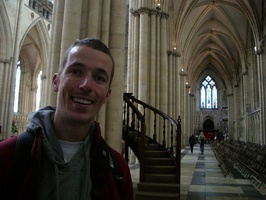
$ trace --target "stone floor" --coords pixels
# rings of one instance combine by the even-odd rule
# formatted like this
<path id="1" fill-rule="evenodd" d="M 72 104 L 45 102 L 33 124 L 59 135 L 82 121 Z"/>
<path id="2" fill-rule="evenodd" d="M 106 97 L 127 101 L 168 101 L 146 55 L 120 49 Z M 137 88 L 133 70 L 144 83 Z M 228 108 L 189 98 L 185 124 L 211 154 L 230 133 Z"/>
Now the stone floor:
<path id="1" fill-rule="evenodd" d="M 211 148 L 207 143 L 205 146 L 205 150 L 203 156 L 199 152 L 199 145 L 197 144 L 194 148 L 194 153 L 191 153 L 188 147 L 186 149 L 182 149 L 181 154 L 182 159 L 181 160 L 181 200 L 259 200 L 266 199 L 266 187 L 264 184 L 259 190 L 254 186 L 250 180 L 243 178 L 239 177 L 238 179 L 235 179 L 230 175 L 225 178 L 217 164 L 217 161 Z M 130 165 L 130 167 L 133 183 L 134 190 L 136 190 L 137 184 L 139 181 L 139 167 L 138 163 L 133 165 Z"/>

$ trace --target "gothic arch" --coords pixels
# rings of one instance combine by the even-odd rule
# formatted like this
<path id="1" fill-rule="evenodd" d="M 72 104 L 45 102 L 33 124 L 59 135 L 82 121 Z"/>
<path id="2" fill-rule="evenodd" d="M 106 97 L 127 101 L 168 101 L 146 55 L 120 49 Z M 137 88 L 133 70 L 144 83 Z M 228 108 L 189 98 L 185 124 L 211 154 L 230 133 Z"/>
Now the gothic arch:
<path id="1" fill-rule="evenodd" d="M 22 64 L 22 72 L 20 94 L 21 94 L 20 101 L 20 114 L 25 116 L 28 113 L 35 110 L 36 100 L 37 85 L 37 81 L 38 75 L 40 71 L 46 73 L 48 65 L 48 59 L 49 41 L 49 37 L 48 30 L 45 24 L 40 17 L 39 20 L 37 20 L 31 24 L 29 26 L 23 35 L 21 42 L 20 40 L 20 45 L 19 58 Z M 41 88 L 45 88 L 47 83 L 45 82 Z M 47 79 L 42 79 L 42 83 Z M 41 97 L 45 97 L 42 94 Z M 42 99 L 39 101 L 43 102 Z"/>

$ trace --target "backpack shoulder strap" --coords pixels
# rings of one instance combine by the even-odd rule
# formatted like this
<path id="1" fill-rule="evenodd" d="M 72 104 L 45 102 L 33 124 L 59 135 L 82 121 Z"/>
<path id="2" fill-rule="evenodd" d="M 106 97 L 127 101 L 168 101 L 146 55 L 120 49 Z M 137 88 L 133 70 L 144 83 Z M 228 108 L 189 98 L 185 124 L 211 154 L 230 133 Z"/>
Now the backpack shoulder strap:
<path id="1" fill-rule="evenodd" d="M 20 168 L 18 169 L 26 170 L 28 166 L 30 159 L 30 155 L 32 146 L 34 139 L 34 135 L 31 133 L 27 131 L 24 131 L 26 132 L 20 134 L 18 137 L 16 145 L 15 158 L 14 163 L 15 167 L 17 166 Z M 23 169 L 22 166 L 22 165 L 19 164 L 23 164 Z"/>
<path id="2" fill-rule="evenodd" d="M 31 150 L 34 140 L 34 135 L 26 131 L 26 132 L 20 134 L 17 138 L 15 150 L 15 153 L 12 168 L 10 178 L 7 184 L 9 186 L 8 187 L 4 195 L 7 195 L 3 198 L 9 200 L 18 199 L 19 191 L 19 189 L 22 183 L 23 179 L 25 175 L 31 159 Z"/>
<path id="3" fill-rule="evenodd" d="M 119 191 L 120 183 L 123 179 L 123 178 L 119 173 L 118 167 L 111 148 L 107 145 L 103 138 L 101 136 L 101 139 L 95 153 L 96 153 L 95 159 L 92 164 L 91 170 L 91 175 L 92 185 L 93 185 L 91 193 L 92 199 L 100 199 L 101 197 L 101 191 L 104 184 L 107 180 L 109 172 L 111 171 L 113 175 L 116 186 Z"/>

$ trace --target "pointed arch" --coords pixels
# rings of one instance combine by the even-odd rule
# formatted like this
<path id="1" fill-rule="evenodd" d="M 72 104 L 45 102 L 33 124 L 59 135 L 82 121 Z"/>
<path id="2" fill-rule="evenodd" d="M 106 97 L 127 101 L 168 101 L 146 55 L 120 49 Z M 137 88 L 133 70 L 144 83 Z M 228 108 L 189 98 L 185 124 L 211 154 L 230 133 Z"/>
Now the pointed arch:
<path id="1" fill-rule="evenodd" d="M 200 87 L 200 108 L 203 109 L 217 109 L 218 107 L 218 94 L 217 85 L 213 78 L 209 75 L 207 75 L 202 81 Z"/>

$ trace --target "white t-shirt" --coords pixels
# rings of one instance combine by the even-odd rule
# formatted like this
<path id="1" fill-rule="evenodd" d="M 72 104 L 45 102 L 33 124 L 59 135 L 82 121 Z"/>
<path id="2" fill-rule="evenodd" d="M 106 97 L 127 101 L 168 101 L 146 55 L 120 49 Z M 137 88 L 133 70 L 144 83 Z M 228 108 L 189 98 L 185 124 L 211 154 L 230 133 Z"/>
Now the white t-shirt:
<path id="1" fill-rule="evenodd" d="M 78 142 L 71 142 L 60 140 L 58 140 L 60 146 L 61 146 L 64 156 L 64 158 L 65 162 L 69 162 L 77 151 L 81 145 L 82 143 L 82 141 Z"/>

